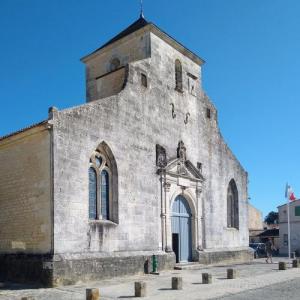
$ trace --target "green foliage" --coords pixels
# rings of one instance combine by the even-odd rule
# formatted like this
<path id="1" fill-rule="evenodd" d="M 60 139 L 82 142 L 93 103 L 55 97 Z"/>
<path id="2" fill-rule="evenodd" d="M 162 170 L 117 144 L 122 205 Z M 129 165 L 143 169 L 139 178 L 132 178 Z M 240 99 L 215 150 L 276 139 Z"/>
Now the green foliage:
<path id="1" fill-rule="evenodd" d="M 278 212 L 271 211 L 265 218 L 264 221 L 268 224 L 277 224 L 278 222 Z"/>

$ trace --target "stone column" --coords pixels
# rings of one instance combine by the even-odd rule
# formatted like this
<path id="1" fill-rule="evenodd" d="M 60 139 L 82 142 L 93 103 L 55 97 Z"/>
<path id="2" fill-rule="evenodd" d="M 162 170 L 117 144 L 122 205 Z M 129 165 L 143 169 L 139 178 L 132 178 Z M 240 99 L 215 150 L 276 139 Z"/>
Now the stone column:
<path id="1" fill-rule="evenodd" d="M 164 251 L 166 246 L 166 229 L 165 231 L 166 226 L 165 223 L 166 223 L 165 204 L 165 187 L 164 189 L 165 181 L 165 173 L 164 175 L 161 171 L 160 177 L 161 189 L 161 233 L 162 243 L 161 248 L 162 246 L 162 251 Z"/>
<path id="2" fill-rule="evenodd" d="M 202 188 L 198 186 L 197 185 L 196 192 L 197 204 L 198 216 L 196 220 L 197 236 L 197 250 L 203 250 L 204 248 L 203 237 L 204 239 L 203 232 L 203 214 L 202 195 Z"/>
<path id="3" fill-rule="evenodd" d="M 165 217 L 165 222 L 166 228 L 165 226 L 166 238 L 166 244 L 165 251 L 168 252 L 172 252 L 172 237 L 171 226 L 170 207 L 170 189 L 171 185 L 170 183 L 166 181 L 165 184 L 165 213 L 166 219 Z"/>

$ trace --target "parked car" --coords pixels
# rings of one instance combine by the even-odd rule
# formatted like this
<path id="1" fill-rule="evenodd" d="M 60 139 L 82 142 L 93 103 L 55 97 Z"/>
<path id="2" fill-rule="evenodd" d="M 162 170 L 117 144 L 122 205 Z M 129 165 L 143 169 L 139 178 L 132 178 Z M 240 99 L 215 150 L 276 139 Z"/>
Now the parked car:
<path id="1" fill-rule="evenodd" d="M 254 250 L 254 258 L 266 257 L 266 247 L 264 243 L 250 243 L 249 246 L 250 247 Z"/>

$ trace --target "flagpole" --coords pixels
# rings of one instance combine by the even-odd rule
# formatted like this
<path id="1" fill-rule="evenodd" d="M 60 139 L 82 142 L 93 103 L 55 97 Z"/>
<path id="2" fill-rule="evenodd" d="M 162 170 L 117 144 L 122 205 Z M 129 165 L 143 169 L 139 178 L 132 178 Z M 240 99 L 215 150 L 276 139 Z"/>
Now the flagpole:
<path id="1" fill-rule="evenodd" d="M 288 224 L 288 253 L 289 261 L 291 257 L 290 253 L 291 254 L 290 235 L 290 209 L 289 196 L 289 192 L 288 190 L 286 197 L 287 203 L 287 208 Z M 288 189 L 289 190 L 289 186 Z"/>

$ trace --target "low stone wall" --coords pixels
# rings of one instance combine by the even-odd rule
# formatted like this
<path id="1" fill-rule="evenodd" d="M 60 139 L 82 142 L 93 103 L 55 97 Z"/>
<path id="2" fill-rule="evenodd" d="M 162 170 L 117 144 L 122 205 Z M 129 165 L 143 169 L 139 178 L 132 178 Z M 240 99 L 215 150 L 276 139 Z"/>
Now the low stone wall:
<path id="1" fill-rule="evenodd" d="M 3 282 L 7 281 L 11 282 L 26 283 L 33 283 L 39 286 L 51 286 L 52 284 L 53 273 L 52 266 L 52 255 L 17 254 L 0 254 L 0 281 Z"/>
<path id="2" fill-rule="evenodd" d="M 55 286 L 76 284 L 78 282 L 83 282 L 110 278 L 127 275 L 141 274 L 146 272 L 147 264 L 147 260 L 152 261 L 152 254 L 126 256 L 104 257 L 86 256 L 79 255 L 67 258 L 59 255 L 30 255 L 16 254 L 14 255 L 0 255 L 0 281 L 9 281 L 23 283 L 33 283 L 40 286 L 46 286 L 50 287 Z M 153 253 L 157 255 L 158 263 L 158 271 L 166 269 L 172 269 L 175 264 L 175 257 L 173 253 L 169 253 Z"/>
<path id="3" fill-rule="evenodd" d="M 220 251 L 207 250 L 198 252 L 199 257 L 198 258 L 199 263 L 204 264 L 210 265 L 211 264 L 221 264 L 242 263 L 246 263 L 251 262 L 254 258 L 253 252 L 254 251 L 249 248 L 245 249 L 236 249 L 238 250 L 233 249 Z"/>

